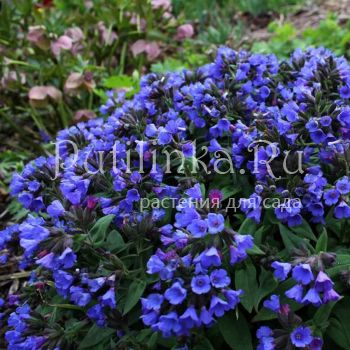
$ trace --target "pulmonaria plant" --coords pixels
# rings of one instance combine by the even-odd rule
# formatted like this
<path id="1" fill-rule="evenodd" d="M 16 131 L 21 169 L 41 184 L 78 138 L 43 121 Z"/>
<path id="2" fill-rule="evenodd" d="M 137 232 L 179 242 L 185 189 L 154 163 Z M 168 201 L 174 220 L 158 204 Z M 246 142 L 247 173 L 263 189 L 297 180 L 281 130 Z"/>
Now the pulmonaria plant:
<path id="1" fill-rule="evenodd" d="M 296 348 L 319 349 L 325 344 L 326 348 L 349 349 L 345 340 L 337 336 L 337 327 L 345 325 L 342 310 L 350 306 L 346 287 L 338 278 L 339 273 L 346 277 L 350 263 L 349 243 L 350 191 L 349 166 L 350 110 L 346 87 L 350 85 L 350 68 L 347 62 L 324 49 L 297 50 L 288 61 L 279 62 L 273 55 L 260 55 L 220 48 L 214 62 L 192 71 L 147 75 L 142 79 L 139 93 L 127 101 L 125 93 L 107 92 L 107 102 L 99 109 L 106 118 L 90 120 L 61 131 L 57 136 L 56 156 L 41 157 L 26 165 L 22 173 L 14 175 L 11 187 L 12 193 L 30 213 L 24 221 L 0 233 L 1 263 L 21 270 L 20 277 L 31 275 L 19 294 L 9 294 L 4 302 L 8 310 L 1 320 L 6 325 L 6 337 L 11 349 L 88 349 L 99 345 L 101 349 L 120 348 L 205 347 L 237 349 L 236 343 L 250 349 Z M 332 315 L 332 323 L 318 316 L 325 310 Z M 259 328 L 258 321 L 269 322 L 268 328 Z M 276 319 L 282 322 L 283 330 L 273 331 L 278 325 Z M 305 322 L 294 316 L 294 308 L 301 315 Z M 12 321 L 21 318 L 19 326 Z M 282 304 L 285 298 L 291 306 Z"/>

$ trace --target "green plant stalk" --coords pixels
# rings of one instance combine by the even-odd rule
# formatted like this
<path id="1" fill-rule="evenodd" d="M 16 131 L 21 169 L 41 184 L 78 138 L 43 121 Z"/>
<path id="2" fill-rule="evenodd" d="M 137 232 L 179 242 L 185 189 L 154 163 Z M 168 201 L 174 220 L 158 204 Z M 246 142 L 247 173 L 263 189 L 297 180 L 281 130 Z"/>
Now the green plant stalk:
<path id="1" fill-rule="evenodd" d="M 120 61 L 119 74 L 124 74 L 125 64 L 126 53 L 127 47 L 127 42 L 124 42 L 122 48 L 120 57 Z"/>
<path id="2" fill-rule="evenodd" d="M 64 108 L 64 104 L 61 100 L 58 104 L 58 110 L 61 120 L 63 128 L 65 128 L 67 127 L 69 123 L 68 121 L 68 117 L 66 112 Z"/>
<path id="3" fill-rule="evenodd" d="M 0 110 L 0 115 L 4 117 L 14 130 L 16 130 L 23 139 L 36 149 L 40 151 L 42 151 L 42 149 L 39 145 L 34 142 L 32 138 L 28 137 L 21 127 L 14 122 L 3 110 Z"/>

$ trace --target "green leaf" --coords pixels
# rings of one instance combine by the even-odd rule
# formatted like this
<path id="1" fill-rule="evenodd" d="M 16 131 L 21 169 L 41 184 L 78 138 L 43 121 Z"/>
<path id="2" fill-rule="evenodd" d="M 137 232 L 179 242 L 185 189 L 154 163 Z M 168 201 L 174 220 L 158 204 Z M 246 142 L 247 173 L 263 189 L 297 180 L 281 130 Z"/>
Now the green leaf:
<path id="1" fill-rule="evenodd" d="M 125 245 L 125 243 L 122 236 L 118 231 L 114 230 L 112 230 L 108 235 L 106 241 L 105 247 L 110 251 L 118 250 L 119 249 Z"/>
<path id="2" fill-rule="evenodd" d="M 115 215 L 111 214 L 101 218 L 97 221 L 89 232 L 89 235 L 94 243 L 98 246 L 102 244 L 105 239 L 107 235 L 107 231 Z"/>
<path id="3" fill-rule="evenodd" d="M 78 349 L 86 349 L 92 347 L 94 347 L 102 343 L 112 336 L 115 332 L 115 330 L 110 328 L 103 328 L 96 326 L 98 325 L 93 325 L 89 330 L 88 332 L 81 342 Z"/>
<path id="4" fill-rule="evenodd" d="M 261 250 L 258 246 L 254 244 L 253 248 L 248 250 L 249 251 L 247 251 L 249 255 L 265 255 L 265 252 Z"/>
<path id="5" fill-rule="evenodd" d="M 327 330 L 327 334 L 334 342 L 340 346 L 345 350 L 350 349 L 350 299 L 348 295 L 345 298 L 338 302 L 336 306 L 334 307 L 333 312 L 334 318 L 331 319 L 329 328 Z"/>
<path id="6" fill-rule="evenodd" d="M 332 278 L 339 274 L 340 272 L 345 271 L 350 269 L 350 255 L 348 254 L 338 254 L 337 253 L 335 266 L 329 269 L 327 269 L 327 274 Z"/>
<path id="7" fill-rule="evenodd" d="M 146 282 L 142 280 L 134 280 L 130 285 L 129 287 L 123 312 L 124 315 L 130 311 L 137 303 L 140 299 L 146 287 Z"/>
<path id="8" fill-rule="evenodd" d="M 310 244 L 308 240 L 302 238 L 297 236 L 285 226 L 284 225 L 280 223 L 279 226 L 280 231 L 284 245 L 288 252 L 288 253 L 292 253 L 295 249 L 299 249 L 304 246 L 306 246 L 312 250 L 314 250 L 312 246 Z"/>
<path id="9" fill-rule="evenodd" d="M 329 317 L 336 303 L 337 302 L 330 302 L 318 308 L 313 318 L 313 321 L 316 327 L 320 328 L 321 330 L 327 327 L 328 323 Z"/>
<path id="10" fill-rule="evenodd" d="M 248 234 L 253 235 L 257 228 L 257 225 L 254 220 L 250 219 L 251 218 L 246 218 L 241 225 L 238 231 L 238 233 L 243 234 Z"/>
<path id="11" fill-rule="evenodd" d="M 326 252 L 327 250 L 328 243 L 328 239 L 327 230 L 325 229 L 323 229 L 323 231 L 318 240 L 317 241 L 316 248 L 316 252 L 318 253 L 322 252 Z"/>
<path id="12" fill-rule="evenodd" d="M 278 283 L 271 272 L 268 271 L 263 268 L 261 268 L 261 272 L 259 278 L 259 288 L 256 293 L 255 308 L 258 309 L 259 304 L 261 300 L 272 292 L 278 285 Z"/>
<path id="13" fill-rule="evenodd" d="M 214 350 L 214 348 L 210 341 L 206 338 L 202 338 L 193 348 L 193 350 Z"/>
<path id="14" fill-rule="evenodd" d="M 317 239 L 310 226 L 307 221 L 303 219 L 302 224 L 298 226 L 294 227 L 293 227 L 290 229 L 298 235 L 298 237 L 302 237 L 310 239 L 310 240 L 317 241 Z"/>
<path id="15" fill-rule="evenodd" d="M 225 341 L 231 349 L 236 350 L 253 350 L 251 335 L 249 328 L 249 324 L 241 313 L 239 315 L 237 320 L 235 312 L 230 312 L 221 317 L 218 321 L 219 329 Z"/>
<path id="16" fill-rule="evenodd" d="M 221 192 L 223 197 L 222 200 L 225 200 L 233 196 L 240 191 L 240 188 L 229 185 L 231 186 L 226 186 L 220 189 Z"/>
<path id="17" fill-rule="evenodd" d="M 133 80 L 130 76 L 122 75 L 118 75 L 116 76 L 112 76 L 108 78 L 105 79 L 103 83 L 104 87 L 105 87 L 109 89 L 117 89 L 125 88 L 123 89 L 132 88 L 133 86 Z"/>
<path id="18" fill-rule="evenodd" d="M 335 318 L 331 318 L 330 321 L 330 325 L 328 329 L 326 334 L 339 346 L 343 349 L 346 350 L 350 349 L 350 340 L 347 336 L 346 333 L 346 329 L 344 332 L 344 328 L 343 325 L 339 320 Z"/>
<path id="19" fill-rule="evenodd" d="M 256 277 L 256 271 L 255 267 L 250 260 L 246 260 L 244 267 L 237 271 L 235 275 L 235 283 L 236 289 L 241 289 L 245 292 L 241 299 L 241 303 L 248 312 L 251 312 L 255 304 L 256 292 L 258 289 L 258 285 Z"/>

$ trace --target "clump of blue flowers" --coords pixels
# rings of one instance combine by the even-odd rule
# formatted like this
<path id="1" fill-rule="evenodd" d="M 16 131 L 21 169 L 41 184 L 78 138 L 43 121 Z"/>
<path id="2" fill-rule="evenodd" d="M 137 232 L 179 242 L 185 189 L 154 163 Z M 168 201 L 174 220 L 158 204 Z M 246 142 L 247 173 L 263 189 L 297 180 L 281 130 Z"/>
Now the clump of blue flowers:
<path id="1" fill-rule="evenodd" d="M 103 117 L 78 124 L 62 131 L 56 136 L 55 155 L 37 159 L 26 165 L 21 173 L 13 176 L 11 192 L 29 212 L 23 221 L 0 232 L 0 263 L 19 273 L 20 289 L 9 288 L 0 305 L 0 319 L 8 349 L 92 349 L 98 345 L 100 349 L 213 348 L 252 349 L 350 349 L 349 337 L 338 337 L 340 327 L 347 332 L 343 310 L 350 312 L 349 286 L 350 256 L 350 176 L 349 172 L 350 106 L 349 101 L 350 67 L 346 60 L 323 48 L 294 51 L 289 60 L 279 62 L 275 56 L 240 52 L 224 47 L 219 49 L 214 62 L 192 71 L 148 75 L 142 78 L 139 93 L 129 100 L 123 92 L 109 91 L 101 111 Z"/>

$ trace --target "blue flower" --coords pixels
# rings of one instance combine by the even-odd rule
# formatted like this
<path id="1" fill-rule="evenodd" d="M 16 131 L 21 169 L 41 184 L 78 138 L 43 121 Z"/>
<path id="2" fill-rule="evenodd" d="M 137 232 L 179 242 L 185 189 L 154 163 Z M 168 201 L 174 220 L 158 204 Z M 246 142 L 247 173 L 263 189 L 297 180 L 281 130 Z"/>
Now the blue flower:
<path id="1" fill-rule="evenodd" d="M 198 327 L 200 325 L 200 321 L 196 310 L 193 305 L 190 305 L 185 311 L 179 318 L 179 319 L 181 326 L 185 328 L 186 329 L 190 329 L 194 327 Z"/>
<path id="2" fill-rule="evenodd" d="M 259 91 L 259 96 L 264 100 L 268 98 L 270 94 L 270 89 L 266 86 L 262 86 Z"/>
<path id="3" fill-rule="evenodd" d="M 224 228 L 224 218 L 221 214 L 209 213 L 207 218 L 209 233 L 212 234 L 216 234 L 221 232 Z"/>
<path id="4" fill-rule="evenodd" d="M 315 289 L 319 292 L 325 292 L 330 291 L 333 287 L 334 284 L 327 274 L 322 271 L 320 271 L 317 276 L 315 282 Z"/>
<path id="5" fill-rule="evenodd" d="M 50 253 L 37 260 L 36 261 L 37 264 L 41 266 L 51 270 L 57 267 L 58 265 L 57 260 L 54 254 L 55 253 Z"/>
<path id="6" fill-rule="evenodd" d="M 73 252 L 71 248 L 67 247 L 58 258 L 58 262 L 60 263 L 62 268 L 67 269 L 73 267 L 77 259 L 77 257 L 75 253 Z"/>
<path id="7" fill-rule="evenodd" d="M 197 183 L 192 187 L 186 190 L 185 192 L 190 198 L 195 199 L 200 199 L 202 198 L 202 194 L 200 185 Z"/>
<path id="8" fill-rule="evenodd" d="M 303 286 L 298 284 L 293 287 L 285 292 L 285 294 L 287 297 L 296 301 L 299 303 L 301 303 L 303 298 L 304 290 Z"/>
<path id="9" fill-rule="evenodd" d="M 265 308 L 267 308 L 273 311 L 273 312 L 278 313 L 280 309 L 281 305 L 280 306 L 280 301 L 279 296 L 275 295 L 272 295 L 270 298 L 270 299 L 265 300 L 263 304 Z"/>
<path id="10" fill-rule="evenodd" d="M 343 126 L 350 128 L 350 108 L 344 108 L 339 114 L 337 117 L 337 118 Z"/>
<path id="11" fill-rule="evenodd" d="M 182 147 L 182 151 L 183 155 L 187 158 L 189 158 L 193 156 L 194 156 L 194 145 L 190 142 L 185 143 Z"/>
<path id="12" fill-rule="evenodd" d="M 187 293 L 186 289 L 182 288 L 182 287 L 179 282 L 175 282 L 172 286 L 165 291 L 164 297 L 173 305 L 177 305 L 183 302 L 186 297 Z"/>
<path id="13" fill-rule="evenodd" d="M 339 91 L 341 98 L 345 99 L 350 98 L 350 86 L 348 85 L 343 85 L 345 86 L 340 87 Z"/>
<path id="14" fill-rule="evenodd" d="M 241 290 L 233 290 L 227 289 L 229 290 L 224 290 L 223 293 L 228 304 L 230 309 L 234 309 L 240 301 L 240 297 L 243 293 L 243 291 Z"/>
<path id="15" fill-rule="evenodd" d="M 57 218 L 61 216 L 62 216 L 65 211 L 65 210 L 62 204 L 59 200 L 54 200 L 47 208 L 47 210 L 48 214 L 52 217 Z"/>
<path id="16" fill-rule="evenodd" d="M 211 247 L 200 255 L 200 260 L 201 264 L 204 268 L 208 268 L 212 266 L 221 266 L 221 259 L 219 254 L 216 248 L 215 247 Z"/>
<path id="17" fill-rule="evenodd" d="M 290 337 L 292 344 L 299 348 L 303 348 L 309 345 L 310 345 L 313 340 L 313 339 L 310 328 L 308 327 L 301 326 L 299 327 L 298 327 L 292 332 Z"/>
<path id="18" fill-rule="evenodd" d="M 191 285 L 192 291 L 197 294 L 203 294 L 208 293 L 211 289 L 209 276 L 205 275 L 199 275 L 192 278 Z"/>
<path id="19" fill-rule="evenodd" d="M 301 283 L 305 285 L 308 285 L 312 280 L 313 282 L 314 278 L 310 265 L 306 264 L 301 264 L 299 265 L 294 267 L 293 269 L 292 276 L 294 280 Z"/>
<path id="20" fill-rule="evenodd" d="M 254 245 L 253 238 L 251 235 L 245 235 L 235 234 L 234 239 L 237 245 L 237 249 L 242 253 L 244 252 L 244 253 L 248 250 L 253 248 Z"/>
<path id="21" fill-rule="evenodd" d="M 323 342 L 321 338 L 313 338 L 313 339 L 310 345 L 309 344 L 309 349 L 312 350 L 322 350 L 323 346 Z"/>
<path id="22" fill-rule="evenodd" d="M 209 311 L 212 315 L 214 315 L 218 317 L 222 317 L 224 314 L 230 307 L 227 302 L 218 297 L 214 295 L 211 299 Z"/>
<path id="23" fill-rule="evenodd" d="M 339 294 L 333 289 L 330 290 L 326 291 L 325 291 L 323 295 L 323 303 L 325 303 L 325 304 L 332 301 L 337 301 L 341 298 Z"/>
<path id="24" fill-rule="evenodd" d="M 350 218 L 350 208 L 348 204 L 344 201 L 341 201 L 335 208 L 334 212 L 334 216 L 338 219 Z"/>
<path id="25" fill-rule="evenodd" d="M 70 291 L 70 300 L 74 302 L 77 305 L 82 307 L 87 305 L 91 300 L 91 295 L 85 291 L 84 290 L 84 289 L 80 287 L 72 286 L 69 291 Z"/>
<path id="26" fill-rule="evenodd" d="M 143 298 L 141 299 L 143 307 L 144 307 L 149 310 L 159 310 L 164 300 L 164 298 L 161 294 L 155 293 L 149 294 L 147 298 Z"/>
<path id="27" fill-rule="evenodd" d="M 210 280 L 212 285 L 217 288 L 222 288 L 227 287 L 230 283 L 231 280 L 227 274 L 226 270 L 222 269 L 217 269 L 219 270 L 213 270 L 211 274 L 210 275 Z"/>
<path id="28" fill-rule="evenodd" d="M 90 292 L 94 293 L 98 291 L 105 283 L 107 278 L 101 277 L 93 279 L 87 281 L 87 283 L 89 287 Z"/>
<path id="29" fill-rule="evenodd" d="M 69 201 L 74 205 L 78 205 L 82 202 L 86 195 L 90 182 L 90 180 L 86 179 L 81 179 L 80 177 L 76 176 L 71 176 L 71 177 L 67 179 L 63 179 L 60 186 L 60 189 L 65 198 Z"/>
<path id="30" fill-rule="evenodd" d="M 193 237 L 198 238 L 204 237 L 206 235 L 208 228 L 207 222 L 204 220 L 198 219 L 194 219 L 191 224 L 187 226 L 188 231 L 189 230 Z"/>
<path id="31" fill-rule="evenodd" d="M 199 318 L 202 324 L 206 325 L 207 326 L 213 323 L 214 321 L 214 319 L 209 311 L 203 306 L 200 312 L 200 314 Z"/>
<path id="32" fill-rule="evenodd" d="M 72 283 L 73 283 L 74 277 L 66 272 L 61 270 L 58 270 L 53 273 L 55 284 L 55 285 L 60 295 L 65 296 L 66 296 L 69 289 Z"/>
<path id="33" fill-rule="evenodd" d="M 329 189 L 331 190 L 325 191 L 324 196 L 325 204 L 329 206 L 336 204 L 338 202 L 340 195 L 338 191 L 334 189 Z"/>
<path id="34" fill-rule="evenodd" d="M 290 272 L 292 267 L 291 264 L 287 263 L 283 263 L 276 261 L 274 262 L 273 262 L 271 266 L 274 268 L 274 275 L 278 280 L 283 281 L 288 277 L 289 272 Z"/>
<path id="35" fill-rule="evenodd" d="M 318 293 L 315 288 L 310 288 L 308 292 L 306 294 L 302 300 L 302 303 L 310 303 L 314 305 L 315 306 L 320 306 L 322 303 L 321 299 Z"/>
<path id="36" fill-rule="evenodd" d="M 99 304 L 97 304 L 88 309 L 87 314 L 90 319 L 95 320 L 98 326 L 103 327 L 105 324 L 105 317 L 104 315 L 102 306 Z"/>
<path id="37" fill-rule="evenodd" d="M 266 326 L 263 326 L 258 329 L 256 334 L 258 339 L 260 339 L 264 337 L 269 337 L 273 335 L 273 333 L 272 329 Z"/>
<path id="38" fill-rule="evenodd" d="M 134 202 L 138 202 L 140 200 L 140 196 L 138 191 L 135 189 L 130 189 L 132 190 L 128 190 L 126 196 L 126 201 L 130 204 L 132 204 Z"/>
<path id="39" fill-rule="evenodd" d="M 336 183 L 336 188 L 340 194 L 345 195 L 349 193 L 350 191 L 350 182 L 348 177 L 344 176 L 343 178 L 339 179 Z"/>
<path id="40" fill-rule="evenodd" d="M 103 294 L 100 300 L 101 301 L 101 305 L 110 307 L 111 309 L 115 309 L 116 307 L 115 292 L 114 288 L 110 288 L 104 295 Z"/>
<path id="41" fill-rule="evenodd" d="M 181 326 L 179 322 L 178 316 L 176 312 L 170 312 L 169 314 L 163 315 L 159 318 L 158 327 L 163 333 L 163 336 L 168 337 L 170 336 L 173 331 L 175 334 L 179 332 L 181 328 Z"/>

